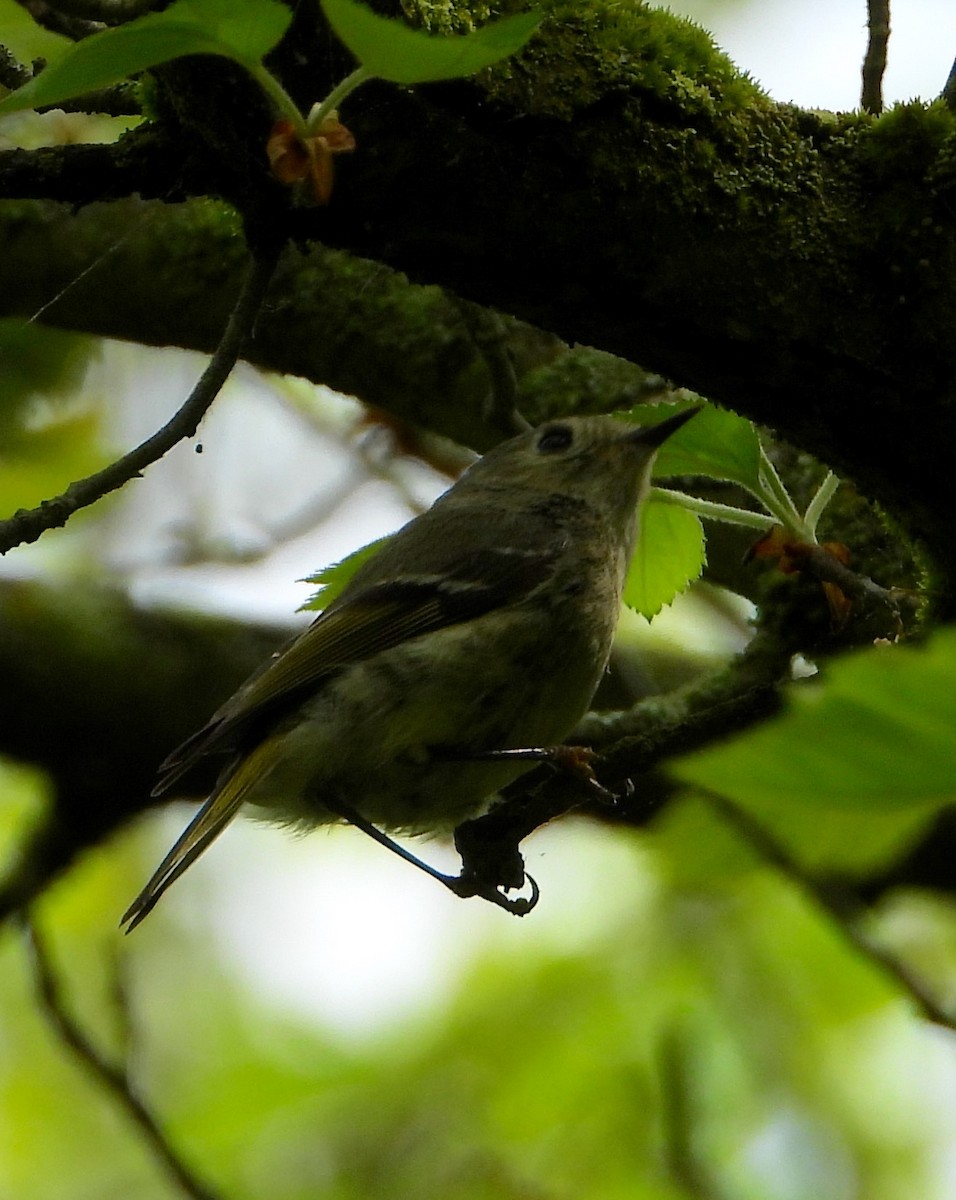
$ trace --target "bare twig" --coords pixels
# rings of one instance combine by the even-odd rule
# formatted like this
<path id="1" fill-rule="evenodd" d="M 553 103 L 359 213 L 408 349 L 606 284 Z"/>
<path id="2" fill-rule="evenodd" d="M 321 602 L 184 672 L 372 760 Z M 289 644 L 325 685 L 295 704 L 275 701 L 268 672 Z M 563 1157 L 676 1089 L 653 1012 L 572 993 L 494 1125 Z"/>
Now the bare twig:
<path id="1" fill-rule="evenodd" d="M 136 1092 L 125 1070 L 110 1063 L 91 1042 L 67 1008 L 49 950 L 35 923 L 27 921 L 26 929 L 36 990 L 44 1014 L 60 1040 L 110 1094 L 141 1133 L 153 1154 L 167 1173 L 190 1200 L 218 1200 L 217 1194 L 202 1183 L 180 1157 L 163 1132 L 153 1114 Z"/>
<path id="2" fill-rule="evenodd" d="M 849 945 L 871 963 L 909 997 L 921 1016 L 934 1024 L 956 1031 L 956 1015 L 945 1010 L 910 969 L 895 956 L 868 936 L 860 925 L 861 907 L 855 898 L 814 878 L 797 863 L 782 844 L 748 813 L 725 797 L 713 792 L 703 792 L 709 803 L 754 849 L 762 859 L 776 869 L 818 907 L 828 914 Z"/>
<path id="3" fill-rule="evenodd" d="M 21 544 L 34 542 L 47 530 L 63 526 L 74 513 L 122 486 L 160 458 L 181 440 L 192 436 L 228 377 L 252 329 L 277 262 L 278 246 L 254 255 L 240 294 L 215 353 L 187 400 L 166 425 L 137 447 L 99 472 L 71 484 L 64 493 L 30 510 L 21 510 L 0 524 L 0 555 Z"/>
<path id="4" fill-rule="evenodd" d="M 902 610 L 916 610 L 920 603 L 920 598 L 914 591 L 898 588 L 886 588 L 842 563 L 825 545 L 802 543 L 792 548 L 791 554 L 796 564 L 821 582 L 833 583 L 850 598 L 859 601 L 869 601 L 888 608 L 898 617 Z"/>
<path id="5" fill-rule="evenodd" d="M 868 18 L 868 42 L 862 68 L 862 82 L 861 105 L 865 112 L 877 115 L 883 111 L 882 81 L 887 61 L 887 49 L 890 32 L 890 0 L 867 0 Z"/>

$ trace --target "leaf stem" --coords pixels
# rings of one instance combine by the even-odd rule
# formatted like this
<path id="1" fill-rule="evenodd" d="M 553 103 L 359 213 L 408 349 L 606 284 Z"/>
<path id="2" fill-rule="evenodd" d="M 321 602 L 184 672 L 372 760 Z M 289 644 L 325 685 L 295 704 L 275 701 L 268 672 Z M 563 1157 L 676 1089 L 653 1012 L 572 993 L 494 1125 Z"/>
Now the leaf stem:
<path id="1" fill-rule="evenodd" d="M 290 121 L 299 137 L 305 137 L 307 129 L 307 124 L 298 107 L 283 86 L 261 62 L 246 64 L 251 74 L 270 98 L 279 115 Z"/>
<path id="2" fill-rule="evenodd" d="M 832 471 L 828 471 L 827 475 L 809 503 L 803 518 L 805 525 L 815 540 L 816 530 L 819 520 L 840 484 L 840 480 Z"/>
<path id="3" fill-rule="evenodd" d="M 809 541 L 813 540 L 792 500 L 775 467 L 761 444 L 759 473 L 761 488 L 758 498 L 779 523 L 792 532 Z"/>
<path id="4" fill-rule="evenodd" d="M 765 532 L 776 524 L 776 517 L 765 514 L 706 500 L 672 489 L 651 487 L 651 497 L 656 501 L 686 509 L 705 519 L 715 520 L 759 530 Z"/>
<path id="5" fill-rule="evenodd" d="M 353 92 L 360 86 L 375 76 L 363 66 L 359 66 L 330 92 L 326 98 L 312 107 L 306 122 L 306 134 L 312 134 L 318 129 L 324 119 L 333 111 Z"/>

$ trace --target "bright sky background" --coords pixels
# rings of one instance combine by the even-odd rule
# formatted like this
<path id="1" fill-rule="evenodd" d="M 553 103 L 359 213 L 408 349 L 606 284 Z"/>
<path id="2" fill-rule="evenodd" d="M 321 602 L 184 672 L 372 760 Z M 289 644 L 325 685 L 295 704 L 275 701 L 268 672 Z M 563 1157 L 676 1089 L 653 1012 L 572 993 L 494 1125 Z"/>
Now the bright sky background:
<path id="1" fill-rule="evenodd" d="M 812 108 L 847 110 L 859 106 L 860 70 L 867 39 L 865 0 L 757 0 L 748 4 L 723 0 L 676 0 L 665 7 L 692 17 L 713 33 L 718 44 L 778 100 Z M 918 97 L 931 99 L 941 93 L 956 55 L 956 2 L 952 0 L 896 0 L 891 6 L 891 33 L 883 92 L 887 103 Z"/>

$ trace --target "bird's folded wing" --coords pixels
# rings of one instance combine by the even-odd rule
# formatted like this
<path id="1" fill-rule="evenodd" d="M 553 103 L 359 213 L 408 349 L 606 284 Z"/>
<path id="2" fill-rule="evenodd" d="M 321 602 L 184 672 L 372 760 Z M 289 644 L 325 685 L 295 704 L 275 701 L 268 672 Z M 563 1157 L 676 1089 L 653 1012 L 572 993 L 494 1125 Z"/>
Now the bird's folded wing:
<path id="1" fill-rule="evenodd" d="M 332 607 L 318 617 L 308 629 L 255 675 L 195 734 L 174 751 L 160 767 L 161 778 L 152 794 L 160 795 L 187 772 L 205 755 L 236 750 L 248 737 L 257 741 L 257 732 L 271 726 L 332 675 L 352 663 L 362 661 L 402 643 L 447 626 L 474 619 L 501 606 L 518 603 L 544 581 L 553 566 L 553 553 L 501 549 L 484 549 L 463 562 L 455 572 L 390 580 L 364 587 L 350 595 L 347 590 Z"/>

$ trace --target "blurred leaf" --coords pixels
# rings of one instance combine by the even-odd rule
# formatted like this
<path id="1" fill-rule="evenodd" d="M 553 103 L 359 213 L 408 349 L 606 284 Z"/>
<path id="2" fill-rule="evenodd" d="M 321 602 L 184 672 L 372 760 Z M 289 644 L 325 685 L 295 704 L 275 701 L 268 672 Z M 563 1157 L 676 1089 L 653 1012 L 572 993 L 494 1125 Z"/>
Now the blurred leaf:
<path id="1" fill-rule="evenodd" d="M 902 850 L 937 810 L 956 801 L 956 758 L 952 733 L 956 725 L 956 628 L 947 628 L 919 647 L 874 647 L 832 663 L 823 679 L 790 687 L 787 711 L 754 731 L 670 764 L 673 774 L 681 780 L 727 796 L 767 822 L 768 828 L 799 850 L 806 865 L 851 869 L 872 868 Z"/>
<path id="2" fill-rule="evenodd" d="M 125 25 L 107 29 L 73 45 L 32 80 L 0 102 L 0 113 L 54 104 L 111 85 L 141 71 L 185 54 L 214 54 L 231 58 L 248 67 L 257 64 L 282 36 L 291 20 L 291 12 L 276 0 L 246 0 L 239 6 L 228 0 L 176 0 L 164 12 L 150 13 Z"/>
<path id="3" fill-rule="evenodd" d="M 435 36 L 411 28 L 403 22 L 379 16 L 365 5 L 351 0 L 321 0 L 323 9 L 334 31 L 371 75 L 397 83 L 412 84 L 468 76 L 517 52 L 529 40 L 542 20 L 542 14 L 534 12 L 522 13 L 491 22 L 467 35 Z"/>
<path id="4" fill-rule="evenodd" d="M 18 319 L 0 321 L 0 509 L 4 514 L 21 507 L 29 507 L 63 490 L 70 481 L 103 465 L 107 455 L 100 441 L 100 415 L 88 398 L 76 403 L 90 358 L 99 345 L 96 339 L 67 333 Z"/>
<path id="5" fill-rule="evenodd" d="M 0 318 L 0 432 L 3 436 L 0 453 L 5 449 L 13 424 L 22 421 L 22 405 L 40 392 L 52 397 L 66 396 L 76 391 L 80 384 L 90 357 L 98 342 L 92 338 L 55 329 L 18 318 Z"/>
<path id="6" fill-rule="evenodd" d="M 48 810 L 50 800 L 46 776 L 37 769 L 0 758 L 0 878 L 6 871 L 8 862 L 16 849 L 22 846 L 29 834 L 34 830 Z"/>
<path id="7" fill-rule="evenodd" d="M 67 38 L 43 28 L 34 21 L 24 6 L 13 0 L 0 0 L 0 44 L 10 51 L 19 62 L 28 64 L 37 57 L 54 58 L 71 44 Z"/>
<path id="8" fill-rule="evenodd" d="M 676 506 L 658 502 L 652 496 L 642 507 L 638 543 L 629 568 L 623 595 L 624 603 L 649 618 L 654 616 L 701 574 L 705 561 L 704 536 L 700 520 L 692 513 Z"/>
<path id="9" fill-rule="evenodd" d="M 64 490 L 72 480 L 86 475 L 104 465 L 110 459 L 100 442 L 100 421 L 97 413 L 85 413 L 60 420 L 42 429 L 8 440 L 0 450 L 0 509 L 6 513 L 21 507 L 31 507 Z"/>
<path id="10" fill-rule="evenodd" d="M 361 565 L 370 558 L 389 540 L 391 535 L 387 535 L 360 548 L 336 563 L 324 568 L 314 575 L 305 577 L 305 582 L 321 585 L 319 590 L 300 606 L 299 611 L 314 610 L 323 610 L 339 596 Z"/>
<path id="11" fill-rule="evenodd" d="M 665 442 L 658 454 L 654 471 L 655 478 L 679 475 L 700 475 L 738 483 L 751 491 L 759 493 L 760 446 L 756 429 L 748 420 L 708 402 L 697 415 Z M 677 404 L 638 405 L 626 415 L 641 424 L 656 424 L 677 412 L 694 407 L 696 402 L 689 401 Z"/>

